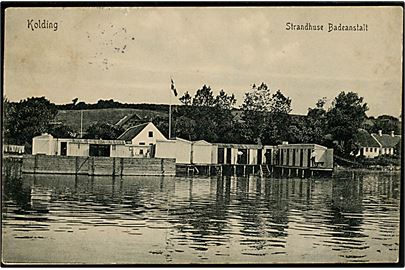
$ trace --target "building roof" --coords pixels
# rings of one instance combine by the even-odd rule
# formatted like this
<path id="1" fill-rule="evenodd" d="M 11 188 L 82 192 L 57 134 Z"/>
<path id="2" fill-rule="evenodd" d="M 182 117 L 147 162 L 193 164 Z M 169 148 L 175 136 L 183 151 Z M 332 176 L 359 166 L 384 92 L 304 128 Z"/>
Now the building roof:
<path id="1" fill-rule="evenodd" d="M 361 147 L 380 147 L 380 145 L 376 139 L 369 133 L 365 130 L 363 129 L 359 129 L 356 135 L 357 139 L 357 141 Z"/>
<path id="2" fill-rule="evenodd" d="M 149 123 L 145 123 L 129 128 L 122 134 L 116 139 L 121 140 L 129 141 L 136 137 Z"/>
<path id="3" fill-rule="evenodd" d="M 278 148 L 318 148 L 327 149 L 327 147 L 313 143 L 296 143 L 292 144 L 284 144 L 278 145 Z"/>
<path id="4" fill-rule="evenodd" d="M 261 145 L 253 144 L 241 144 L 223 143 L 214 143 L 214 145 L 216 145 L 220 148 L 226 148 L 249 149 L 260 149 L 264 146 Z"/>
<path id="5" fill-rule="evenodd" d="M 401 141 L 401 137 L 400 135 L 396 135 L 382 134 L 381 136 L 378 134 L 373 133 L 372 135 L 381 145 L 381 147 L 386 148 L 393 148 Z"/>

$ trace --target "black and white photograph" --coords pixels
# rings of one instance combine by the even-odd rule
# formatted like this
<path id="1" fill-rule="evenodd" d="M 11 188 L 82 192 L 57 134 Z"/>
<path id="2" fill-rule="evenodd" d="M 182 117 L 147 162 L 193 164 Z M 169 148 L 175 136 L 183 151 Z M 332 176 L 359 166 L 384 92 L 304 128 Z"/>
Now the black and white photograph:
<path id="1" fill-rule="evenodd" d="M 93 2 L 75 6 L 50 3 L 37 6 L 3 2 L 2 92 L 2 206 L 1 261 L 3 266 L 176 265 L 379 265 L 404 266 L 401 217 L 403 202 L 402 132 L 403 84 L 403 3 L 397 2 L 376 5 L 321 3 L 312 5 L 240 3 L 131 3 L 127 6 Z"/>

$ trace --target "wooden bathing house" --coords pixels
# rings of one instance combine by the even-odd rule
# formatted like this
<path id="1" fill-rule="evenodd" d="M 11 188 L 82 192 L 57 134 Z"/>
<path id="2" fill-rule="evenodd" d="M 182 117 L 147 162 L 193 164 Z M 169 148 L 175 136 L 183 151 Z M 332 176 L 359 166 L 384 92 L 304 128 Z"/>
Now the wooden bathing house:
<path id="1" fill-rule="evenodd" d="M 179 172 L 194 173 L 198 173 L 202 171 L 210 175 L 212 170 L 217 163 L 217 146 L 206 141 L 205 140 L 191 141 L 179 138 L 168 140 L 158 140 L 156 144 L 155 157 L 162 158 L 176 158 L 176 166 Z"/>
<path id="2" fill-rule="evenodd" d="M 331 174 L 333 170 L 333 150 L 317 144 L 291 144 L 286 143 L 277 146 L 275 157 L 275 162 L 274 166 L 281 175 L 295 176 L 302 177 L 309 175 L 312 176 L 316 174 Z"/>

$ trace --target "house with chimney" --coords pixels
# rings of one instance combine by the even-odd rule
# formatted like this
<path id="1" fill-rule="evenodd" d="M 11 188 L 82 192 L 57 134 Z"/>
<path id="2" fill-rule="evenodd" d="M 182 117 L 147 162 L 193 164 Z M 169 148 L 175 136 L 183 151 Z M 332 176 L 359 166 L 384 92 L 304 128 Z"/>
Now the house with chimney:
<path id="1" fill-rule="evenodd" d="M 381 129 L 376 133 L 368 133 L 365 129 L 360 129 L 357 134 L 357 141 L 359 145 L 359 149 L 356 156 L 362 156 L 366 158 L 373 158 L 384 155 L 388 155 L 392 156 L 397 153 L 397 149 L 399 149 L 401 141 L 401 135 L 396 135 L 393 130 L 390 134 L 383 134 Z"/>

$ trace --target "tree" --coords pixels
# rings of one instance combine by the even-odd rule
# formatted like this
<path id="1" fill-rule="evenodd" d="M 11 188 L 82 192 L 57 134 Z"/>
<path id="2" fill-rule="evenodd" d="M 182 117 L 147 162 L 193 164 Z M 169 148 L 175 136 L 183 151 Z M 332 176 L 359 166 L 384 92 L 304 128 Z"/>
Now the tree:
<path id="1" fill-rule="evenodd" d="M 324 97 L 318 100 L 316 104 L 315 108 L 308 108 L 308 111 L 306 121 L 307 130 L 308 134 L 307 138 L 308 138 L 307 142 L 311 142 L 319 144 L 324 144 L 326 140 L 326 128 L 327 124 L 326 111 L 324 108 L 326 102 L 326 98 Z"/>
<path id="2" fill-rule="evenodd" d="M 180 102 L 185 105 L 188 106 L 192 104 L 192 98 L 188 92 L 187 90 L 183 96 L 179 98 Z"/>
<path id="3" fill-rule="evenodd" d="M 234 125 L 233 115 L 231 110 L 236 103 L 235 95 L 229 95 L 222 89 L 217 96 L 214 96 L 210 87 L 204 84 L 202 88 L 197 90 L 193 98 L 192 98 L 187 91 L 179 100 L 185 105 L 177 108 L 174 114 L 174 132 L 176 136 L 192 140 L 196 140 L 203 139 L 211 142 L 228 141 L 232 138 L 232 132 Z"/>
<path id="4" fill-rule="evenodd" d="M 33 137 L 48 131 L 50 121 L 53 120 L 57 112 L 56 106 L 44 97 L 34 97 L 19 101 L 18 103 L 11 103 L 5 100 L 5 140 L 7 143 L 31 145 Z"/>
<path id="5" fill-rule="evenodd" d="M 243 135 L 246 142 L 253 143 L 261 142 L 268 144 L 275 144 L 287 139 L 289 130 L 284 127 L 288 126 L 289 116 L 288 114 L 291 112 L 291 99 L 283 95 L 281 91 L 277 89 L 276 93 L 272 94 L 270 89 L 265 83 L 261 83 L 258 88 L 254 83 L 251 91 L 245 94 L 245 100 L 241 107 L 243 112 L 242 117 L 244 123 L 243 130 Z"/>
<path id="6" fill-rule="evenodd" d="M 386 134 L 390 134 L 393 131 L 396 135 L 401 134 L 401 125 L 398 118 L 388 115 L 382 115 L 377 117 L 374 121 L 374 125 L 370 131 L 371 132 L 376 134 L 379 130 L 383 130 L 381 131 Z"/>
<path id="7" fill-rule="evenodd" d="M 57 138 L 73 138 L 77 135 L 76 134 L 72 128 L 66 125 L 63 124 L 59 125 L 49 126 L 48 133 Z"/>
<path id="8" fill-rule="evenodd" d="M 345 93 L 343 90 L 335 99 L 330 110 L 326 113 L 327 125 L 328 130 L 339 147 L 336 149 L 342 149 L 342 154 L 347 156 L 356 148 L 355 143 L 355 135 L 366 117 L 366 112 L 368 109 L 367 103 L 363 103 L 363 97 L 359 97 L 357 93 L 351 92 Z"/>
<path id="9" fill-rule="evenodd" d="M 123 128 L 117 126 L 102 122 L 96 122 L 89 126 L 84 137 L 84 138 L 93 139 L 105 139 L 103 140 L 112 139 L 117 139 L 119 135 L 120 135 L 124 132 Z"/>
<path id="10" fill-rule="evenodd" d="M 200 89 L 198 89 L 193 99 L 192 104 L 193 106 L 212 107 L 214 104 L 214 98 L 213 93 L 210 87 L 205 85 L 202 85 L 204 86 Z"/>

